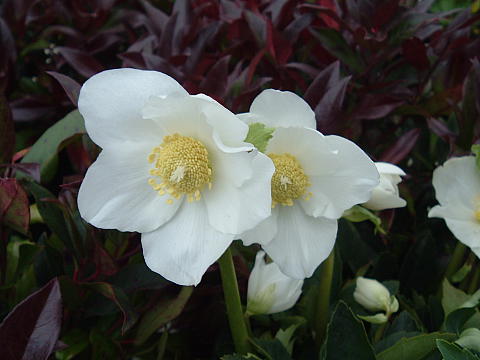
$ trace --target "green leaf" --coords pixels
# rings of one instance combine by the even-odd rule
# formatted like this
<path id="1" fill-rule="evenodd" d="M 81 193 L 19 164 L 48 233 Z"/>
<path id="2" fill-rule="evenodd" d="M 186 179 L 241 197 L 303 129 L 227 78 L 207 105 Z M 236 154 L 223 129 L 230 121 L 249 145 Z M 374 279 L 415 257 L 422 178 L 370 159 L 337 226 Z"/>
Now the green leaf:
<path id="1" fill-rule="evenodd" d="M 377 355 L 377 360 L 420 360 L 427 356 L 431 353 L 436 350 L 436 345 L 435 341 L 438 339 L 442 339 L 451 341 L 456 339 L 456 334 L 435 332 L 436 333 L 424 334 L 408 338 L 403 338 L 393 346 L 382 352 Z"/>
<path id="2" fill-rule="evenodd" d="M 137 313 L 133 309 L 125 293 L 119 288 L 108 283 L 104 282 L 97 282 L 93 283 L 86 283 L 82 285 L 93 290 L 101 294 L 115 303 L 121 311 L 123 315 L 122 334 L 132 327 L 136 322 L 138 318 Z"/>
<path id="3" fill-rule="evenodd" d="M 22 274 L 24 266 L 30 265 L 32 258 L 41 250 L 35 243 L 25 240 L 20 240 L 15 237 L 12 237 L 12 241 L 9 242 L 7 246 L 7 263 L 5 280 L 5 284 L 9 284 L 13 282 L 16 278 L 16 274 Z"/>
<path id="4" fill-rule="evenodd" d="M 451 278 L 452 282 L 457 283 L 459 283 L 465 279 L 466 277 L 470 272 L 472 268 L 472 264 L 467 261 L 466 261 L 462 267 L 456 272 L 452 276 Z"/>
<path id="5" fill-rule="evenodd" d="M 278 330 L 275 336 L 276 340 L 277 338 L 287 350 L 290 355 L 292 354 L 293 348 L 293 347 L 295 340 L 293 337 L 295 330 L 302 324 L 298 323 L 290 326 L 285 330 L 281 329 Z"/>
<path id="6" fill-rule="evenodd" d="M 343 213 L 343 218 L 344 218 L 352 222 L 360 222 L 368 220 L 368 221 L 372 222 L 375 227 L 375 231 L 377 231 L 383 234 L 386 234 L 386 231 L 382 227 L 381 219 L 369 210 L 359 205 L 356 205 L 351 208 L 347 210 Z"/>
<path id="7" fill-rule="evenodd" d="M 465 308 L 461 308 L 451 312 L 447 317 L 445 322 L 446 330 L 450 332 L 454 332 L 460 334 L 465 323 L 476 313 L 476 309 L 472 307 L 467 307 Z"/>
<path id="8" fill-rule="evenodd" d="M 375 360 L 375 355 L 372 347 L 369 341 L 362 322 L 356 319 L 349 307 L 341 300 L 335 309 L 327 329 L 326 350 L 325 360 Z"/>
<path id="9" fill-rule="evenodd" d="M 253 354 L 249 353 L 246 355 L 235 354 L 227 355 L 221 357 L 221 360 L 262 360 L 262 359 Z"/>
<path id="10" fill-rule="evenodd" d="M 471 308 L 477 306 L 480 300 L 480 290 L 476 292 L 472 295 L 469 295 L 458 289 L 452 286 L 446 278 L 442 285 L 442 305 L 446 319 L 450 313 L 460 308 Z M 473 315 L 465 324 L 466 327 L 480 327 L 480 314 L 477 310 Z"/>
<path id="11" fill-rule="evenodd" d="M 457 345 L 444 340 L 437 340 L 436 342 L 437 346 L 440 351 L 442 355 L 444 360 L 479 360 L 480 358 L 471 353 L 469 350 L 461 348 Z"/>
<path id="12" fill-rule="evenodd" d="M 138 346 L 143 343 L 157 330 L 163 326 L 163 325 L 179 316 L 190 297 L 193 291 L 193 287 L 183 287 L 176 297 L 170 297 L 161 299 L 155 307 L 149 311 L 145 312 L 137 328 L 137 333 L 135 338 L 135 342 Z"/>
<path id="13" fill-rule="evenodd" d="M 48 182 L 54 176 L 56 167 L 58 160 L 58 153 L 73 140 L 76 135 L 87 133 L 86 131 L 83 118 L 77 110 L 74 110 L 65 117 L 52 126 L 36 141 L 27 154 L 22 160 L 22 163 L 40 163 L 40 168 L 41 178 L 43 182 Z M 19 173 L 18 177 L 26 177 Z"/>
<path id="14" fill-rule="evenodd" d="M 480 144 L 473 144 L 471 148 L 472 153 L 475 155 L 476 161 L 475 160 L 477 168 L 478 169 L 480 170 Z"/>
<path id="15" fill-rule="evenodd" d="M 252 340 L 252 342 L 258 352 L 262 354 L 268 360 L 292 360 L 287 350 L 278 339 L 270 340 L 258 339 Z"/>
<path id="16" fill-rule="evenodd" d="M 266 127 L 263 123 L 253 123 L 249 125 L 249 131 L 245 140 L 245 142 L 253 144 L 260 152 L 265 152 L 269 141 L 272 137 L 272 135 L 275 129 Z"/>

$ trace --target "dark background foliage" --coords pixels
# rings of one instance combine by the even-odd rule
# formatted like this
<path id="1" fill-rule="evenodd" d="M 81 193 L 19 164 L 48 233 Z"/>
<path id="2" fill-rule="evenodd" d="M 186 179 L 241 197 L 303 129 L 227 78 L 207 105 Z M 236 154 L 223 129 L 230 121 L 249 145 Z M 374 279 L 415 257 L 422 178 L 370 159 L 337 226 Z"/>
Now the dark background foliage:
<path id="1" fill-rule="evenodd" d="M 135 0 L 2 0 L 0 7 L 0 180 L 0 318 L 6 318 L 0 328 L 0 351 L 3 359 L 46 359 L 53 350 L 55 359 L 162 359 L 217 358 L 232 351 L 217 265 L 211 266 L 198 288 L 180 288 L 148 270 L 144 264 L 138 235 L 95 229 L 81 220 L 76 205 L 76 194 L 85 171 L 100 151 L 86 136 L 81 117 L 74 111 L 80 85 L 89 77 L 104 69 L 128 67 L 161 71 L 177 79 L 190 93 L 205 92 L 235 112 L 247 111 L 252 100 L 264 87 L 293 91 L 305 98 L 315 111 L 318 129 L 325 134 L 339 134 L 354 141 L 375 160 L 399 164 L 408 174 L 401 186 L 401 195 L 408 200 L 408 207 L 379 214 L 387 234 L 375 233 L 373 224 L 341 221 L 338 238 L 333 305 L 341 298 L 351 306 L 352 279 L 361 273 L 379 280 L 393 280 L 404 310 L 389 327 L 390 343 L 377 344 L 377 353 L 394 344 L 399 332 L 427 333 L 439 330 L 445 318 L 438 291 L 456 241 L 441 220 L 427 219 L 427 209 L 436 203 L 430 179 L 433 169 L 451 156 L 468 154 L 480 136 L 480 71 L 479 2 L 444 0 L 327 0 L 307 1 L 287 0 L 157 1 Z M 314 275 L 306 284 L 303 298 L 295 309 L 285 314 L 253 319 L 258 336 L 298 322 L 294 359 L 316 359 L 310 329 L 318 275 Z M 243 297 L 255 249 L 238 247 L 236 265 Z M 341 302 L 331 320 L 339 329 L 360 326 Z M 457 286 L 470 294 L 480 285 L 471 272 Z M 334 358 L 327 350 L 337 347 L 342 335 L 328 337 L 326 358 Z M 273 358 L 284 359 L 282 350 L 274 357 L 276 342 L 262 345 Z M 466 266 L 480 266 L 474 257 L 465 255 Z M 372 350 L 360 335 L 357 346 Z M 439 352 L 426 353 L 431 359 L 439 358 Z"/>

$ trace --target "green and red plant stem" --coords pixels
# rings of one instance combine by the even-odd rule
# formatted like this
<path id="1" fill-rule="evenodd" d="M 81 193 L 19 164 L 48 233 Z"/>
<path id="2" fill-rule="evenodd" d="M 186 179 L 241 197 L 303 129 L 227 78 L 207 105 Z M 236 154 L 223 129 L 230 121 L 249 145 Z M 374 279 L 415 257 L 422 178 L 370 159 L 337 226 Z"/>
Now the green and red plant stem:
<path id="1" fill-rule="evenodd" d="M 250 349 L 249 337 L 240 298 L 237 280 L 232 256 L 230 248 L 228 248 L 218 261 L 220 269 L 227 313 L 231 331 L 235 347 L 237 353 L 242 354 L 246 354 Z"/>
<path id="2" fill-rule="evenodd" d="M 330 299 L 333 275 L 334 267 L 334 248 L 328 257 L 321 265 L 319 290 L 317 298 L 315 313 L 315 321 L 314 325 L 315 329 L 315 342 L 319 350 L 324 340 L 329 319 L 329 315 Z"/>

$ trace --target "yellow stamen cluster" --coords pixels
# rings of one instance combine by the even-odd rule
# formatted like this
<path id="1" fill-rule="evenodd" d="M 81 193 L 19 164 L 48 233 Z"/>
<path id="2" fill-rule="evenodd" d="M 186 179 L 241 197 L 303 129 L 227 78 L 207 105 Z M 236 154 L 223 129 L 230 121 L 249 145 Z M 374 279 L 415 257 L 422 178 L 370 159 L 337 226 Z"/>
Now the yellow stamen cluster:
<path id="1" fill-rule="evenodd" d="M 201 142 L 193 138 L 180 135 L 176 133 L 164 137 L 162 144 L 154 148 L 148 156 L 148 162 L 154 164 L 154 168 L 150 170 L 150 175 L 154 176 L 147 181 L 159 195 L 169 194 L 172 197 L 166 200 L 167 204 L 172 204 L 174 200 L 171 198 L 178 199 L 185 194 L 189 202 L 197 201 L 201 199 L 201 190 L 206 184 L 210 189 L 212 185 L 212 172 L 207 150 Z M 157 184 L 157 177 L 161 182 Z"/>
<path id="2" fill-rule="evenodd" d="M 479 223 L 480 221 L 480 209 L 479 209 L 477 210 L 476 210 L 474 214 L 475 218 Z"/>
<path id="3" fill-rule="evenodd" d="M 272 159 L 275 166 L 275 171 L 271 181 L 272 207 L 275 207 L 278 203 L 286 206 L 292 206 L 295 200 L 302 196 L 307 201 L 312 195 L 312 193 L 307 193 L 306 190 L 310 185 L 308 177 L 296 158 L 290 154 L 286 153 L 282 154 L 273 154 L 271 153 L 267 155 Z"/>

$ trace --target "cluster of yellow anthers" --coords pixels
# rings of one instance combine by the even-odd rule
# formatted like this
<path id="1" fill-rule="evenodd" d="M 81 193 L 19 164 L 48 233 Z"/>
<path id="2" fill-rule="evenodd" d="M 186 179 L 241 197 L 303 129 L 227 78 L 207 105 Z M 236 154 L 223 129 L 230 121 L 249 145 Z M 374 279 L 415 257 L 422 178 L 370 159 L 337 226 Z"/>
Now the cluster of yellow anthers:
<path id="1" fill-rule="evenodd" d="M 289 206 L 293 206 L 295 200 L 302 196 L 305 200 L 309 200 L 313 193 L 305 191 L 310 185 L 308 177 L 296 158 L 290 154 L 286 153 L 282 154 L 275 154 L 271 153 L 267 155 L 272 159 L 275 167 L 275 171 L 271 180 L 272 208 L 273 208 L 278 204 Z"/>
<path id="2" fill-rule="evenodd" d="M 170 194 L 174 199 L 178 199 L 185 194 L 189 202 L 197 201 L 201 199 L 201 190 L 206 184 L 210 190 L 212 183 L 212 171 L 206 147 L 199 141 L 191 137 L 183 136 L 176 133 L 164 137 L 162 144 L 154 148 L 148 156 L 148 162 L 154 164 L 154 168 L 150 170 L 150 174 L 156 178 L 149 178 L 148 182 L 159 195 Z M 165 201 L 171 205 L 174 200 L 170 198 Z M 157 184 L 157 177 L 161 182 Z"/>

